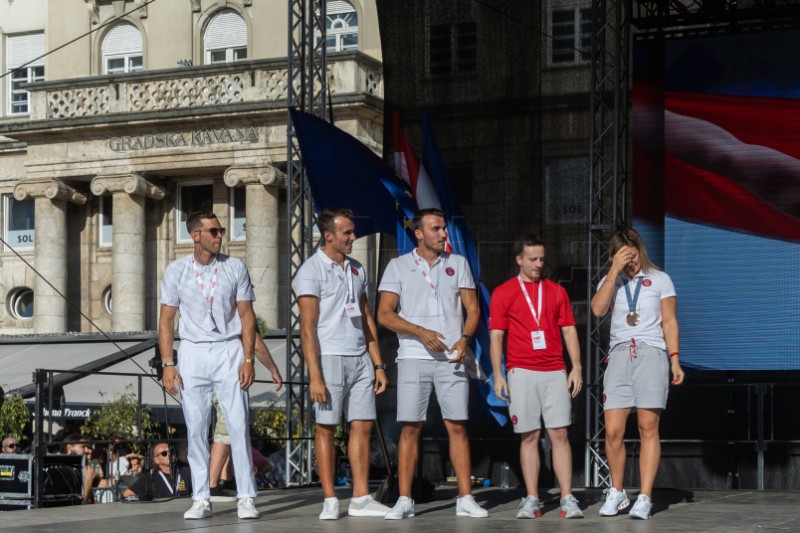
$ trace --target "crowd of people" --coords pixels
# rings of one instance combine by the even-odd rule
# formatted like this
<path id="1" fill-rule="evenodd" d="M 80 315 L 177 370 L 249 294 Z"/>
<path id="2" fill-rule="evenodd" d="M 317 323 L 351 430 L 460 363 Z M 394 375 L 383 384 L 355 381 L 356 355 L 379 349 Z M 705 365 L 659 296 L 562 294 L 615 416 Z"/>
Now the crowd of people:
<path id="1" fill-rule="evenodd" d="M 388 263 L 380 282 L 376 324 L 367 299 L 367 279 L 363 266 L 350 256 L 356 236 L 352 211 L 328 208 L 317 217 L 322 240 L 318 249 L 298 270 L 294 283 L 300 315 L 300 332 L 316 426 L 316 466 L 323 492 L 321 521 L 341 518 L 336 486 L 334 434 L 343 414 L 349 427 L 347 449 L 353 488 L 346 515 L 397 520 L 415 516 L 412 483 L 419 458 L 418 446 L 432 391 L 436 394 L 449 440 L 450 459 L 458 484 L 455 515 L 474 518 L 490 516 L 472 495 L 468 425 L 469 377 L 465 359 L 479 324 L 480 306 L 473 276 L 466 258 L 449 252 L 445 215 L 439 209 L 421 209 L 411 221 L 418 247 Z M 268 369 L 278 390 L 283 379 L 255 326 L 253 289 L 245 263 L 220 252 L 225 230 L 212 212 L 190 214 L 186 224 L 195 246 L 192 253 L 168 265 L 162 280 L 159 337 L 164 387 L 173 395 L 181 394 L 188 441 L 174 449 L 166 442 L 154 442 L 146 458 L 114 446 L 102 462 L 80 435 L 68 440 L 65 453 L 84 455 L 84 501 L 91 501 L 93 487 L 104 487 L 120 476 L 137 476 L 126 485 L 122 497 L 161 498 L 190 493 L 193 501 L 184 519 L 203 519 L 212 516 L 212 501 L 236 499 L 239 518 L 257 519 L 255 474 L 271 469 L 270 461 L 251 446 L 248 390 L 255 378 L 255 358 Z M 494 394 L 507 403 L 514 432 L 520 435 L 520 463 L 526 491 L 515 517 L 530 520 L 543 514 L 537 485 L 540 471 L 539 441 L 544 430 L 551 444 L 553 469 L 561 491 L 559 511 L 564 519 L 582 518 L 583 510 L 571 490 L 572 454 L 567 432 L 572 420 L 572 402 L 583 389 L 581 353 L 570 300 L 563 287 L 545 278 L 546 246 L 541 238 L 525 233 L 512 250 L 519 273 L 496 288 L 491 298 L 489 324 Z M 641 488 L 629 516 L 645 520 L 651 517 L 653 484 L 660 459 L 659 419 L 667 401 L 669 385 L 682 384 L 675 289 L 668 275 L 651 263 L 640 235 L 632 228 L 615 233 L 610 242 L 610 265 L 590 304 L 596 317 L 611 313 L 611 336 L 603 392 L 607 457 L 612 481 L 599 515 L 612 517 L 631 504 L 623 485 L 626 454 L 623 438 L 628 416 L 635 411 L 642 443 L 640 458 Z M 378 342 L 378 324 L 397 334 L 397 421 L 401 424 L 397 470 L 399 498 L 391 508 L 376 501 L 369 492 L 370 437 L 376 415 L 375 397 L 388 390 L 387 367 Z M 3 453 L 13 453 L 19 447 L 15 437 L 3 439 Z M 213 409 L 217 412 L 211 447 L 208 437 Z M 181 343 L 173 353 L 176 317 Z M 153 469 L 142 468 L 148 457 Z M 235 479 L 235 497 L 228 486 Z"/>

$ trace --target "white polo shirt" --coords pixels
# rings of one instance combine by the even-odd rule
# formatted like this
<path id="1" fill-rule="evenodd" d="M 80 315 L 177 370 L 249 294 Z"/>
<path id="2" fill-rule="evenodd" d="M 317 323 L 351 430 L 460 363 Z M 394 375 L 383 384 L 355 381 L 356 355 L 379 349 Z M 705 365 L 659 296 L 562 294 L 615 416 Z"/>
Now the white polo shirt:
<path id="1" fill-rule="evenodd" d="M 195 263 L 193 254 L 188 255 L 169 264 L 164 272 L 161 285 L 161 304 L 178 308 L 180 312 L 179 325 L 179 334 L 181 338 L 192 342 L 214 342 L 223 341 L 241 336 L 242 328 L 237 306 L 238 301 L 255 301 L 254 292 L 247 268 L 241 260 L 219 253 L 214 262 L 206 266 Z M 216 282 L 210 307 L 205 299 L 211 296 L 211 282 Z M 202 290 L 198 278 L 205 285 Z"/>
<path id="2" fill-rule="evenodd" d="M 619 274 L 616 280 L 612 312 L 610 335 L 610 350 L 619 343 L 630 342 L 631 338 L 662 349 L 667 349 L 661 324 L 661 299 L 676 296 L 676 291 L 670 277 L 664 272 L 657 270 L 652 270 L 648 272 L 641 271 L 631 280 L 623 273 Z M 643 280 L 636 308 L 640 316 L 640 323 L 636 326 L 628 326 L 626 316 L 630 312 L 624 282 L 628 281 L 632 298 L 636 291 L 637 279 Z M 607 278 L 603 277 L 598 285 L 598 291 Z"/>
<path id="3" fill-rule="evenodd" d="M 441 253 L 436 262 L 431 266 L 413 251 L 392 260 L 387 266 L 379 287 L 379 292 L 391 292 L 399 295 L 399 306 L 398 315 L 408 321 L 444 335 L 443 344 L 449 349 L 463 336 L 464 313 L 459 289 L 475 289 L 475 284 L 466 259 L 456 254 Z M 399 342 L 398 359 L 442 359 L 442 354 L 430 351 L 415 335 L 398 334 Z"/>
<path id="4" fill-rule="evenodd" d="M 313 296 L 319 299 L 319 315 L 317 325 L 317 333 L 320 355 L 325 356 L 332 355 L 361 356 L 366 350 L 366 345 L 361 316 L 348 316 L 345 307 L 346 303 L 353 301 L 360 310 L 359 301 L 366 292 L 366 277 L 362 264 L 346 256 L 343 268 L 320 249 L 301 266 L 296 275 L 294 286 L 296 297 Z"/>

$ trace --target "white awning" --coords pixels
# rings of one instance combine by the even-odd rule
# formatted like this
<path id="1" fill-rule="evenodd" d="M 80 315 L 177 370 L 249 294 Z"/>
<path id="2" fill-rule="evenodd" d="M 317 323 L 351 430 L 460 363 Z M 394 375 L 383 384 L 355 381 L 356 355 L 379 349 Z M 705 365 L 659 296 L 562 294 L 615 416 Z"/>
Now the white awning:
<path id="1" fill-rule="evenodd" d="M 140 337 L 134 340 L 116 340 L 116 345 L 108 341 L 100 342 L 83 342 L 77 340 L 73 342 L 35 343 L 0 343 L 0 384 L 6 392 L 12 391 L 31 384 L 34 371 L 38 369 L 67 371 L 90 364 L 110 355 L 136 346 L 144 339 Z M 149 377 L 154 372 L 147 363 L 155 354 L 155 348 L 150 348 L 130 358 L 123 357 L 121 361 L 104 369 L 103 374 L 84 377 L 64 386 L 64 398 L 67 404 L 83 404 L 98 405 L 128 391 L 127 386 L 133 386 L 132 391 L 137 394 L 139 377 L 131 375 L 110 375 L 110 373 L 147 375 L 141 378 L 143 404 L 164 406 L 164 396 L 159 383 Z M 272 383 L 255 383 L 250 390 L 250 402 L 252 407 L 265 407 L 275 402 L 284 404 L 284 389 L 276 394 Z M 284 376 L 286 368 L 285 337 L 275 337 L 264 339 L 278 367 Z M 256 364 L 256 380 L 270 380 L 270 374 L 263 365 Z M 177 405 L 176 401 L 167 394 L 167 405 Z M 65 372 L 56 372 L 53 377 L 71 375 Z"/>

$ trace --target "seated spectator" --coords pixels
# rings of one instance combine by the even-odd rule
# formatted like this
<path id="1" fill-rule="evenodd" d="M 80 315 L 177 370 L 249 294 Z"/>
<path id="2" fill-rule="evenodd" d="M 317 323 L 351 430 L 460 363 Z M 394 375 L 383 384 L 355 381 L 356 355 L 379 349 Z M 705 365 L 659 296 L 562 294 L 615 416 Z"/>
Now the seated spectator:
<path id="1" fill-rule="evenodd" d="M 171 454 L 169 446 L 166 442 L 159 442 L 152 447 L 152 460 L 154 467 L 153 472 L 147 472 L 137 478 L 132 485 L 123 492 L 123 497 L 127 498 L 135 496 L 140 500 L 151 500 L 155 498 L 166 498 L 189 494 L 191 491 L 190 487 L 191 479 L 188 468 L 179 469 L 174 477 L 172 473 L 170 460 Z"/>
<path id="2" fill-rule="evenodd" d="M 94 467 L 90 463 L 91 456 L 87 457 L 87 448 L 91 448 L 86 445 L 87 438 L 77 434 L 72 434 L 65 439 L 66 444 L 65 449 L 66 455 L 83 456 L 83 482 L 82 499 L 83 503 L 92 503 L 92 490 L 97 473 Z"/>
<path id="3" fill-rule="evenodd" d="M 129 461 L 120 444 L 116 444 L 110 448 L 108 476 L 109 479 L 116 479 L 120 476 L 125 474 L 129 467 Z"/>
<path id="4" fill-rule="evenodd" d="M 134 453 L 126 454 L 126 458 L 128 462 L 128 467 L 125 471 L 123 475 L 134 476 L 141 474 L 143 470 L 143 458 L 141 455 Z"/>
<path id="5" fill-rule="evenodd" d="M 15 454 L 22 453 L 21 448 L 17 439 L 13 435 L 9 435 L 3 439 L 2 444 L 2 454 Z"/>

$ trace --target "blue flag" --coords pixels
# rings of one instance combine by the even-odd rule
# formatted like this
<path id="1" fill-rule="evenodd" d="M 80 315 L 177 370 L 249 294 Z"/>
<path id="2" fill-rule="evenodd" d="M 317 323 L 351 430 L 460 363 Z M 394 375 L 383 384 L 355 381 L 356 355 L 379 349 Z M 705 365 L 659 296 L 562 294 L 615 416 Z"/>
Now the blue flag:
<path id="1" fill-rule="evenodd" d="M 438 193 L 440 203 L 446 218 L 449 237 L 453 252 L 466 257 L 478 288 L 481 316 L 475 336 L 475 354 L 477 362 L 484 374 L 489 376 L 489 380 L 474 379 L 473 383 L 478 393 L 484 401 L 484 406 L 502 427 L 507 423 L 507 403 L 496 397 L 493 390 L 494 384 L 490 353 L 490 342 L 488 325 L 490 294 L 484 284 L 480 282 L 480 264 L 475 244 L 469 232 L 465 217 L 454 197 L 443 161 L 427 114 L 423 115 L 423 159 L 426 169 L 433 180 Z"/>
<path id="2" fill-rule="evenodd" d="M 356 235 L 362 236 L 379 233 L 396 235 L 399 249 L 411 250 L 416 244 L 411 221 L 416 208 L 413 197 L 407 185 L 374 153 L 357 139 L 323 120 L 306 113 L 290 109 L 292 121 L 296 131 L 306 173 L 317 213 L 326 208 L 345 208 L 353 210 Z"/>

